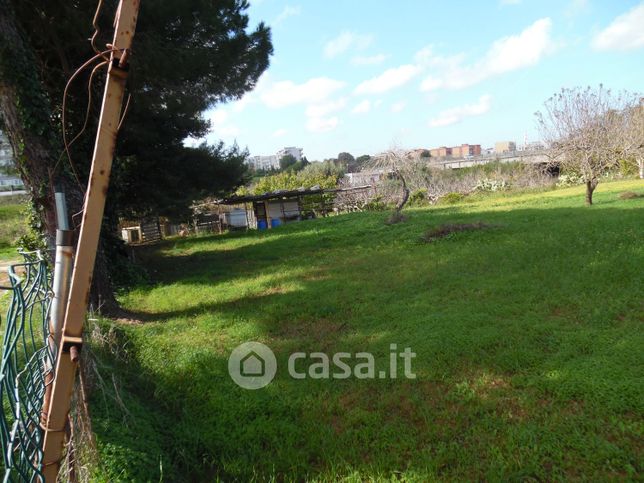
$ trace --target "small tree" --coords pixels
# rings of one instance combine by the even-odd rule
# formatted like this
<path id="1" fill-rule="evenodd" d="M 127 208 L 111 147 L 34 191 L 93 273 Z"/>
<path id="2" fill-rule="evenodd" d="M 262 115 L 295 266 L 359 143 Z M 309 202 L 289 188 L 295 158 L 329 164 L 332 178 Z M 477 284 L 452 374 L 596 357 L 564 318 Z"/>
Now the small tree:
<path id="1" fill-rule="evenodd" d="M 282 156 L 279 161 L 280 168 L 281 170 L 285 170 L 291 166 L 297 163 L 297 159 L 292 155 L 291 154 L 287 154 L 283 156 Z"/>
<path id="2" fill-rule="evenodd" d="M 359 168 L 360 168 L 366 164 L 367 163 L 368 163 L 371 158 L 369 155 L 365 154 L 366 155 L 362 155 L 357 158 L 356 159 L 356 163 L 358 167 Z"/>
<path id="3" fill-rule="evenodd" d="M 357 166 L 354 156 L 347 152 L 342 152 L 338 154 L 337 160 L 344 168 L 346 172 L 353 172 L 356 170 Z"/>
<path id="4" fill-rule="evenodd" d="M 395 214 L 400 220 L 400 213 L 409 200 L 410 192 L 409 183 L 411 178 L 422 171 L 420 159 L 417 153 L 413 152 L 409 152 L 395 148 L 374 156 L 370 160 L 367 165 L 368 169 L 376 171 L 382 171 L 385 176 L 392 175 L 401 182 L 401 196 L 395 207 Z"/>
<path id="5" fill-rule="evenodd" d="M 544 141 L 549 145 L 551 162 L 558 165 L 562 171 L 575 172 L 581 176 L 586 186 L 586 205 L 592 205 L 593 193 L 599 182 L 600 176 L 619 162 L 620 142 L 619 128 L 622 122 L 621 115 L 627 103 L 628 93 L 615 95 L 601 85 L 597 88 L 582 88 L 563 89 L 546 101 L 544 112 L 536 112 L 538 122 Z"/>

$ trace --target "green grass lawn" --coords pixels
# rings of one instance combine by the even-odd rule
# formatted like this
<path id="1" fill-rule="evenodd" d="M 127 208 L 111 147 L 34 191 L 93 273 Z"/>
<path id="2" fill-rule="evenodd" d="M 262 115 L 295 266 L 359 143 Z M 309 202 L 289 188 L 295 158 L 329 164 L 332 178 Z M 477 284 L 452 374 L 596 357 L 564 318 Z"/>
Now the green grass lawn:
<path id="1" fill-rule="evenodd" d="M 407 223 L 385 226 L 386 213 L 359 213 L 304 222 L 269 231 L 172 240 L 140 254 L 154 282 L 134 289 L 121 300 L 141 323 L 103 322 L 104 342 L 94 342 L 102 381 L 94 392 L 91 407 L 100 458 L 94 477 L 98 480 L 174 481 L 267 480 L 363 481 L 397 479 L 408 481 L 475 480 L 637 479 L 642 477 L 644 378 L 642 285 L 644 198 L 620 200 L 618 194 L 626 190 L 644 193 L 644 182 L 636 180 L 599 184 L 592 207 L 583 206 L 583 188 L 481 197 L 461 204 L 409 210 Z M 290 352 L 372 352 L 379 368 L 387 368 L 390 343 L 417 353 L 412 365 L 417 379 L 369 380 L 293 380 L 285 370 Z M 268 387 L 254 391 L 241 389 L 228 377 L 227 359 L 234 346 L 253 339 L 271 346 L 278 360 L 277 377 Z M 441 224 L 480 222 L 494 226 L 483 230 L 460 232 L 430 243 L 420 241 L 426 231 Z"/>
<path id="2" fill-rule="evenodd" d="M 19 237 L 26 233 L 27 227 L 27 223 L 25 217 L 25 196 L 17 195 L 13 196 L 0 196 L 0 263 L 19 259 L 16 249 L 16 243 Z"/>

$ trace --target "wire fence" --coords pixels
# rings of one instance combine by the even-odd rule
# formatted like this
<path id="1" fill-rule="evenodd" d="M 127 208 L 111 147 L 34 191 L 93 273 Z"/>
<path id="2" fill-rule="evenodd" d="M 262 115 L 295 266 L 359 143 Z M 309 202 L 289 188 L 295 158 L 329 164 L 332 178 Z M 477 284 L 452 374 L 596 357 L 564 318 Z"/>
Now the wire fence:
<path id="1" fill-rule="evenodd" d="M 9 266 L 9 286 L 0 287 L 11 292 L 2 342 L 2 357 L 0 365 L 0 398 L 2 402 L 2 410 L 0 416 L 0 437 L 3 451 L 4 481 L 44 481 L 42 475 L 43 459 L 42 442 L 44 433 L 41 426 L 41 417 L 46 389 L 53 379 L 53 371 L 55 366 L 56 348 L 49 343 L 49 311 L 52 299 L 51 274 L 47 263 L 40 252 L 23 253 L 24 262 Z"/>

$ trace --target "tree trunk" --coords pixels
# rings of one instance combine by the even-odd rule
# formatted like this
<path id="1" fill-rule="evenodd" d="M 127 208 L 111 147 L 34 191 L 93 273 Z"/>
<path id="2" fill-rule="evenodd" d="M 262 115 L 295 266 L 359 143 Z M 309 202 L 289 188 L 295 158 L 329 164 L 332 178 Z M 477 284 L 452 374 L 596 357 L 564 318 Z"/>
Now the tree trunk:
<path id="1" fill-rule="evenodd" d="M 30 192 L 34 205 L 41 208 L 40 212 L 44 230 L 51 237 L 55 232 L 55 214 L 51 208 L 53 204 L 52 190 L 50 188 L 50 170 L 54 165 L 53 152 L 51 143 L 53 130 L 50 121 L 50 104 L 38 77 L 35 59 L 32 53 L 27 47 L 21 31 L 17 24 L 13 8 L 9 0 L 0 0 L 0 114 L 3 120 L 3 128 L 14 150 L 16 167 L 26 187 Z"/>
<path id="2" fill-rule="evenodd" d="M 408 200 L 410 195 L 410 192 L 405 179 L 398 171 L 396 173 L 398 177 L 401 181 L 403 186 L 403 194 L 401 199 L 397 204 L 395 209 L 397 212 L 401 212 Z"/>
<path id="3" fill-rule="evenodd" d="M 9 0 L 0 0 L 0 114 L 5 132 L 13 149 L 16 167 L 40 216 L 43 234 L 47 237 L 48 245 L 52 245 L 56 230 L 56 219 L 52 180 L 58 159 L 57 154 L 62 151 L 58 138 L 59 129 L 53 125 L 51 104 L 38 74 L 39 70 L 36 58 L 17 21 L 13 7 Z M 115 310 L 118 306 L 115 300 L 107 269 L 107 262 L 104 256 L 98 256 L 95 269 L 92 299 L 101 302 L 104 308 Z M 67 196 L 70 214 L 81 211 L 84 196 L 81 188 L 62 172 L 58 180 L 63 183 Z"/>
<path id="4" fill-rule="evenodd" d="M 586 184 L 586 195 L 585 202 L 587 206 L 591 206 L 593 203 L 593 193 L 598 183 L 597 180 L 593 179 L 594 180 L 587 181 Z"/>
<path id="5" fill-rule="evenodd" d="M 640 159 L 638 160 L 639 170 L 639 177 L 640 179 L 644 179 L 644 159 Z"/>

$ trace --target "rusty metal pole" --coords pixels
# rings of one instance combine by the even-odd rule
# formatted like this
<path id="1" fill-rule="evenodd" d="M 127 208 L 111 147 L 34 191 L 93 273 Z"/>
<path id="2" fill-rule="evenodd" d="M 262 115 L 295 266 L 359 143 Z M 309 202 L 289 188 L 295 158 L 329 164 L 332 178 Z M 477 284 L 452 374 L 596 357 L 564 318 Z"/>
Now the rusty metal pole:
<path id="1" fill-rule="evenodd" d="M 51 361 L 56 360 L 54 356 L 59 345 L 69 292 L 69 286 L 71 277 L 74 253 L 73 240 L 73 232 L 70 228 L 65 196 L 64 192 L 61 187 L 55 191 L 55 199 L 58 228 L 56 234 L 56 245 L 53 282 L 52 288 L 53 296 L 49 317 L 49 333 L 48 344 L 50 356 L 46 361 L 44 369 L 45 383 L 45 393 L 43 399 L 43 405 L 41 409 L 41 423 L 46 424 L 50 403 L 54 373 L 54 368 Z"/>
<path id="2" fill-rule="evenodd" d="M 116 13 L 114 38 L 101 110 L 84 209 L 69 295 L 58 355 L 50 405 L 44 430 L 43 461 L 43 474 L 47 483 L 56 481 L 63 449 L 66 425 L 70 407 L 79 355 L 82 345 L 82 335 L 100 232 L 124 94 L 129 55 L 136 26 L 140 0 L 121 0 Z"/>

